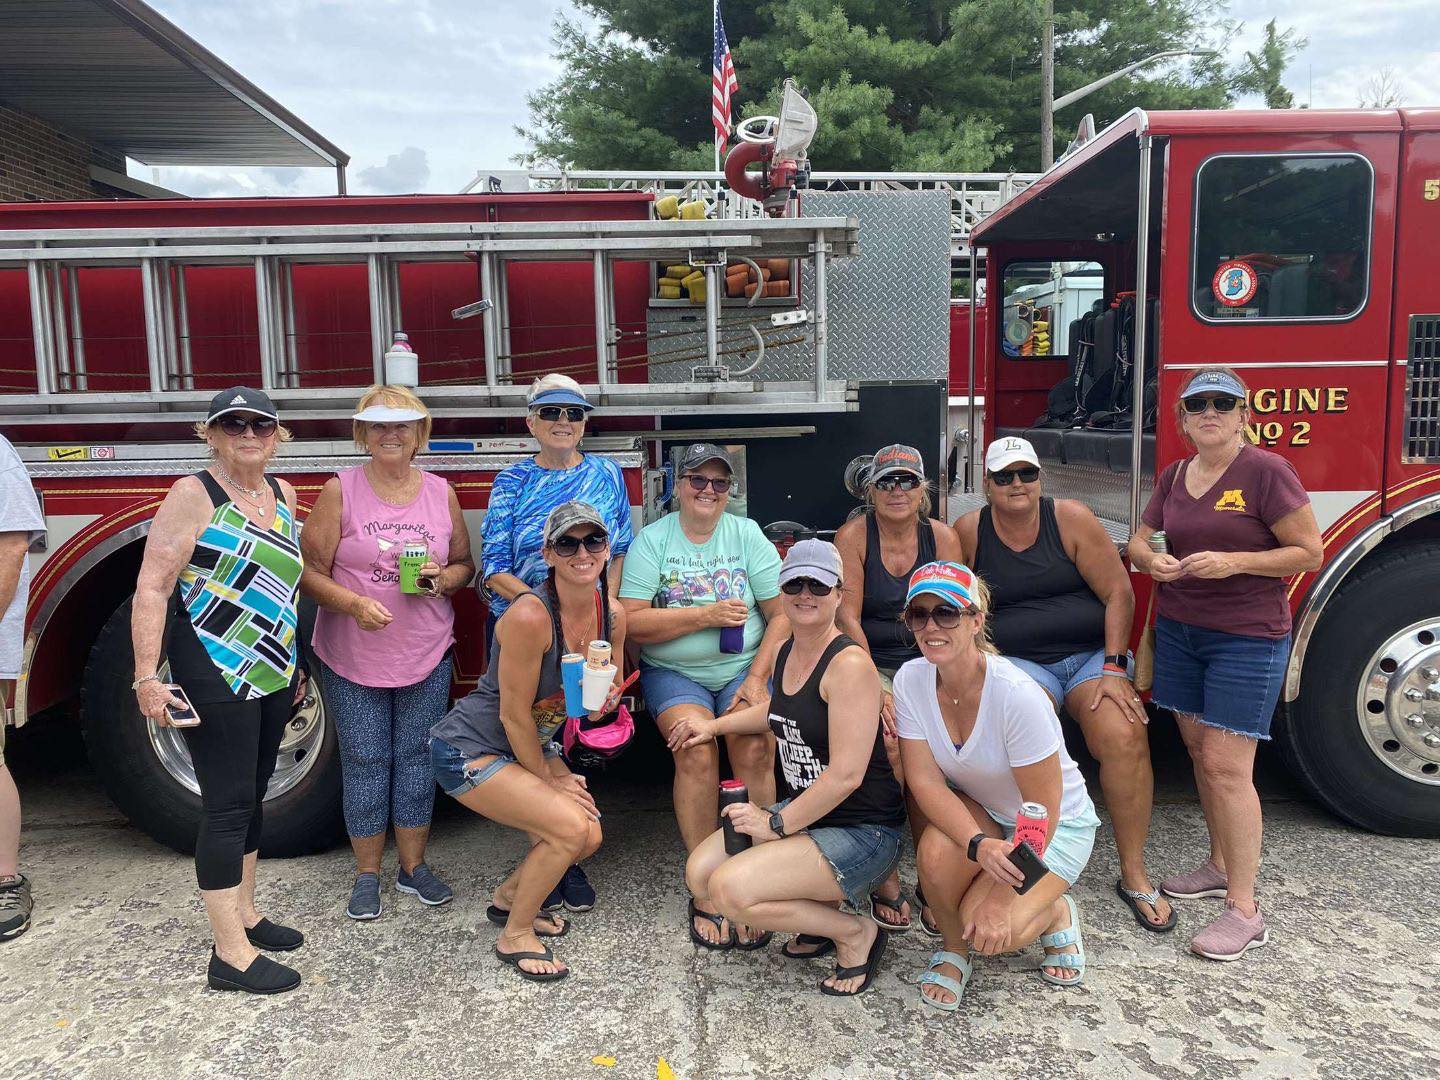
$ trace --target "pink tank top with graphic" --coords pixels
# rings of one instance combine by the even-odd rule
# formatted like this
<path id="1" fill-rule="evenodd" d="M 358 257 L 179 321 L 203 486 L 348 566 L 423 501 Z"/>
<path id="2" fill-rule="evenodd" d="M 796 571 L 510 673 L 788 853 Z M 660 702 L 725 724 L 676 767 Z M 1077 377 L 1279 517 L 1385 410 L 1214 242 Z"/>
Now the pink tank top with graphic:
<path id="1" fill-rule="evenodd" d="M 419 494 L 406 506 L 395 506 L 381 500 L 372 488 L 362 466 L 338 473 L 342 493 L 341 534 L 332 563 L 331 577 L 344 588 L 382 603 L 394 617 L 392 623 L 377 631 L 363 630 L 352 616 L 322 609 L 317 613 L 313 649 L 330 669 L 351 682 L 373 687 L 399 687 L 417 684 L 430 674 L 453 643 L 453 609 L 450 599 L 400 593 L 398 560 L 406 543 L 424 543 L 433 561 L 444 567 L 448 557 L 452 530 L 447 482 L 439 476 L 423 472 Z"/>

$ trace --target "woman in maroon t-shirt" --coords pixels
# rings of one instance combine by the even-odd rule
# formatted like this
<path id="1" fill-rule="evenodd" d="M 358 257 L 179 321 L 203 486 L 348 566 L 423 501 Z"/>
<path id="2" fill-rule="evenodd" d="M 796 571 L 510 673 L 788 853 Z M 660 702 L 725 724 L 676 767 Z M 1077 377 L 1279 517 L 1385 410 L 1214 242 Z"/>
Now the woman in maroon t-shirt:
<path id="1" fill-rule="evenodd" d="M 1290 646 L 1290 613 L 1283 579 L 1321 566 L 1322 542 L 1307 493 L 1290 462 L 1245 441 L 1248 389 L 1230 368 L 1209 366 L 1193 374 L 1176 405 L 1180 432 L 1197 452 L 1163 471 L 1128 549 L 1132 565 L 1158 581 L 1153 702 L 1174 712 L 1192 761 L 1211 844 L 1210 859 L 1197 870 L 1162 881 L 1160 889 L 1175 898 L 1225 897 L 1224 913 L 1192 939 L 1192 951 L 1215 960 L 1233 960 L 1268 940 L 1254 890 L 1260 859 L 1261 809 L 1252 779 L 1256 742 L 1268 738 Z M 1157 530 L 1164 532 L 1169 550 L 1154 553 L 1148 541 Z"/>

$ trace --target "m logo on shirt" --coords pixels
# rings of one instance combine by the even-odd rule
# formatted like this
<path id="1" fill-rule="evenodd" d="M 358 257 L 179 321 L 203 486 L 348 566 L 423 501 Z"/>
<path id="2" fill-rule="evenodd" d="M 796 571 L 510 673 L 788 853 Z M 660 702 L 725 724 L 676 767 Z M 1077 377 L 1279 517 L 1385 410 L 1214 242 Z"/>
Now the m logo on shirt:
<path id="1" fill-rule="evenodd" d="M 1243 494 L 1243 489 L 1225 490 L 1214 506 L 1215 510 L 1223 511 L 1225 510 L 1243 512 L 1247 509 Z"/>

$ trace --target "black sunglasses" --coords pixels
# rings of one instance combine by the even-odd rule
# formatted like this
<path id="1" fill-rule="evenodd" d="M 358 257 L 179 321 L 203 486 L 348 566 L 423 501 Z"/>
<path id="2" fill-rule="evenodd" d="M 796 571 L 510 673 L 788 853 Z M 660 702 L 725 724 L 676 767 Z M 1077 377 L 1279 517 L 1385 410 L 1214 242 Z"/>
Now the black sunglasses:
<path id="1" fill-rule="evenodd" d="M 913 491 L 921 485 L 921 479 L 912 475 L 890 476 L 879 479 L 874 482 L 874 486 L 879 490 L 888 492 L 898 488 L 906 492 Z"/>
<path id="2" fill-rule="evenodd" d="M 955 629 L 959 624 L 961 619 L 972 612 L 968 610 L 962 611 L 953 605 L 940 604 L 930 609 L 907 607 L 902 613 L 902 621 L 914 633 L 919 633 L 931 620 L 941 629 Z"/>
<path id="3" fill-rule="evenodd" d="M 827 597 L 832 591 L 833 587 L 810 578 L 802 578 L 790 579 L 780 586 L 782 592 L 790 596 L 799 596 L 803 590 L 808 590 L 813 597 Z"/>
<path id="4" fill-rule="evenodd" d="M 717 495 L 727 494 L 732 485 L 732 480 L 728 478 L 714 478 L 696 474 L 690 474 L 684 477 L 689 483 L 692 489 L 697 492 L 703 492 L 708 486 L 713 488 Z"/>
<path id="5" fill-rule="evenodd" d="M 1008 486 L 1018 478 L 1021 483 L 1032 483 L 1038 480 L 1041 469 L 1037 466 L 1029 466 L 1018 469 L 989 473 L 992 482 L 1000 486 Z"/>
<path id="6" fill-rule="evenodd" d="M 1240 399 L 1232 395 L 1221 395 L 1210 397 L 1203 396 L 1184 398 L 1183 407 L 1186 412 L 1192 415 L 1198 415 L 1203 413 L 1208 405 L 1213 405 L 1216 412 L 1221 414 L 1233 412 L 1240 405 Z"/>
<path id="7" fill-rule="evenodd" d="M 581 538 L 566 534 L 555 539 L 551 544 L 552 550 L 559 556 L 563 558 L 573 557 L 579 550 L 582 545 L 589 554 L 600 554 L 608 547 L 608 535 L 601 532 L 595 532 Z"/>
<path id="8" fill-rule="evenodd" d="M 221 430 L 227 435 L 233 437 L 240 437 L 248 428 L 258 438 L 268 438 L 276 432 L 278 425 L 278 421 L 271 418 L 256 417 L 248 420 L 232 415 L 220 417 L 217 423 Z"/>
<path id="9" fill-rule="evenodd" d="M 586 419 L 586 410 L 577 406 L 565 407 L 548 405 L 535 409 L 535 414 L 540 420 L 553 423 L 561 420 L 562 416 L 571 423 L 580 423 Z"/>

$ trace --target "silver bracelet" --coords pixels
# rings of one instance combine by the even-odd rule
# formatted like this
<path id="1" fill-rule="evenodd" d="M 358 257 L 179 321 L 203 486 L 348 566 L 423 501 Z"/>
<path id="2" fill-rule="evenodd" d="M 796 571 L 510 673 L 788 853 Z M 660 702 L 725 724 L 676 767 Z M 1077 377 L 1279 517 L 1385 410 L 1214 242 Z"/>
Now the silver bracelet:
<path id="1" fill-rule="evenodd" d="M 164 682 L 163 678 L 158 674 L 151 674 L 142 677 L 136 680 L 132 684 L 132 691 L 137 690 L 144 683 L 150 681 Z"/>

